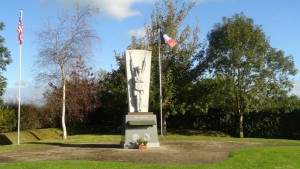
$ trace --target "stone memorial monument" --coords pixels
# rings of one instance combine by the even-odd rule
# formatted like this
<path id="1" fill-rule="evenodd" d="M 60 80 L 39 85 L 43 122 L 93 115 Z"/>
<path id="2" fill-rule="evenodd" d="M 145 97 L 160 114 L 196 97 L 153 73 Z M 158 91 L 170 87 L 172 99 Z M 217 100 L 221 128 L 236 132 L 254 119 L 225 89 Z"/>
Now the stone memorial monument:
<path id="1" fill-rule="evenodd" d="M 129 112 L 123 118 L 123 130 L 122 137 L 121 146 L 125 148 L 135 148 L 137 145 L 137 139 L 142 138 L 148 142 L 146 147 L 159 147 L 157 132 L 157 123 L 156 116 L 152 112 L 148 112 L 149 96 L 150 79 L 151 63 L 151 51 L 141 50 L 126 50 L 126 68 L 127 80 L 128 102 L 128 108 Z"/>

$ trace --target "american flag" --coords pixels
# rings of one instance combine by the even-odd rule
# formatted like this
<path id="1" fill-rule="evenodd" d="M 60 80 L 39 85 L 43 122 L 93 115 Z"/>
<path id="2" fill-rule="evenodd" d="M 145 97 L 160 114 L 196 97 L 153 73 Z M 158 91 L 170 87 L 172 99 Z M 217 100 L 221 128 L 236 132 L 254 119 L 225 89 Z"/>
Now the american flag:
<path id="1" fill-rule="evenodd" d="M 18 27 L 17 31 L 18 33 L 19 44 L 21 45 L 23 42 L 23 31 L 22 33 L 23 29 L 22 16 L 22 10 L 21 8 L 20 13 Z"/>

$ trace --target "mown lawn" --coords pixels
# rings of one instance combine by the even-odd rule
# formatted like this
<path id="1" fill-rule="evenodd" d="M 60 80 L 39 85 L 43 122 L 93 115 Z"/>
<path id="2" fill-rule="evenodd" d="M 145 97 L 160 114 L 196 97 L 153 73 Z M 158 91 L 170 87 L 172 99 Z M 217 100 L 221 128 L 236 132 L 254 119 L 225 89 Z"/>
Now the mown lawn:
<path id="1" fill-rule="evenodd" d="M 262 142 L 275 143 L 279 143 L 279 146 L 244 148 L 232 152 L 229 158 L 222 162 L 211 164 L 187 165 L 160 165 L 140 164 L 136 164 L 112 162 L 82 161 L 52 161 L 30 162 L 0 164 L 0 169 L 60 169 L 64 168 L 71 169 L 99 169 L 103 168 L 124 169 L 124 168 L 137 169 L 143 168 L 148 169 L 159 169 L 163 168 L 170 169 L 233 169 L 300 169 L 300 141 L 294 140 L 268 139 L 262 139 L 252 138 L 242 139 L 226 137 L 193 135 L 192 136 L 180 135 L 175 134 L 166 136 L 160 138 L 160 140 L 204 140 L 233 141 Z M 76 135 L 74 136 L 70 136 L 67 140 L 55 139 L 44 140 L 40 142 L 60 143 L 64 144 L 81 143 L 117 142 L 120 141 L 121 136 L 117 135 Z M 0 150 L 12 150 L 22 148 L 33 149 L 37 146 L 50 146 L 52 145 L 36 144 L 36 142 L 33 144 L 23 144 L 19 146 L 14 145 L 0 146 Z"/>

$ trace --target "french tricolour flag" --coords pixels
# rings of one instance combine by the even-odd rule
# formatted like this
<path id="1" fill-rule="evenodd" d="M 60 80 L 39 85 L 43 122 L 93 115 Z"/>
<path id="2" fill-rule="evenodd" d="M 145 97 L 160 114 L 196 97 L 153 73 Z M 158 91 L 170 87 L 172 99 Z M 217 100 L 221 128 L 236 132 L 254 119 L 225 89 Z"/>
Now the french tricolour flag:
<path id="1" fill-rule="evenodd" d="M 173 39 L 168 36 L 169 35 L 163 34 L 161 31 L 161 44 L 167 44 L 172 48 L 174 48 L 177 44 L 177 42 Z"/>

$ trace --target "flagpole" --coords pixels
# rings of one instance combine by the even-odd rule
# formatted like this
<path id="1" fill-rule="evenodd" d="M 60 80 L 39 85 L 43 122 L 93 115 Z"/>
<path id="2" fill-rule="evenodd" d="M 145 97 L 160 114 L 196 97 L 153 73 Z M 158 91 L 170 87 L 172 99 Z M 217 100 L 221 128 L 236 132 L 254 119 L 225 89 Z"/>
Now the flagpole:
<path id="1" fill-rule="evenodd" d="M 163 136 L 163 120 L 162 105 L 162 97 L 163 99 L 162 92 L 162 84 L 161 69 L 162 69 L 161 66 L 161 50 L 160 52 L 161 46 L 161 40 L 159 37 L 159 57 L 158 55 L 159 59 L 159 79 L 160 95 L 160 115 L 161 119 L 160 117 L 161 129 L 161 136 Z M 160 38 L 161 31 L 159 27 L 159 32 L 158 34 Z"/>
<path id="2" fill-rule="evenodd" d="M 21 100 L 21 73 L 22 57 L 22 45 L 23 41 L 22 37 L 23 35 L 22 31 L 23 27 L 22 19 L 23 11 L 24 10 L 20 9 L 20 14 L 18 26 L 17 33 L 18 31 L 19 48 L 19 72 L 18 89 L 18 116 L 17 133 L 17 145 L 21 144 L 20 143 L 20 116 Z"/>
<path id="3" fill-rule="evenodd" d="M 17 145 L 21 144 L 20 143 L 20 115 L 21 99 L 21 63 L 22 59 L 21 61 L 22 55 L 22 44 L 20 44 L 19 47 L 19 74 L 18 89 L 19 87 L 18 92 L 18 130 Z"/>

